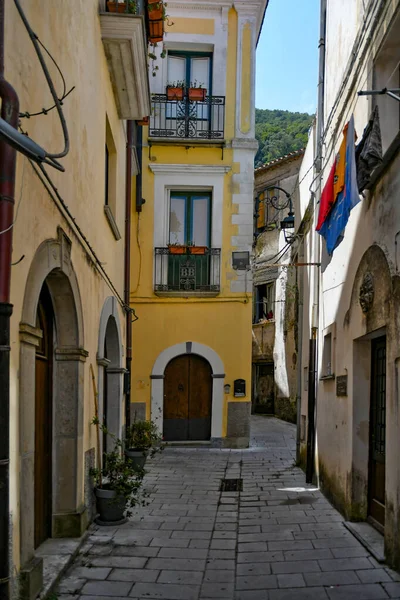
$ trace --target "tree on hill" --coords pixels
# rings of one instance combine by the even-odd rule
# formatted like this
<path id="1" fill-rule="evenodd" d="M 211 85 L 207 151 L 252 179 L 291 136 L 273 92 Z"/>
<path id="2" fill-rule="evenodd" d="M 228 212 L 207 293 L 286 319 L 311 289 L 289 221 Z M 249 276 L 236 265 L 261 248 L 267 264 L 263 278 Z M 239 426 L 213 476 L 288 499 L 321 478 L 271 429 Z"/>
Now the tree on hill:
<path id="1" fill-rule="evenodd" d="M 259 147 L 255 159 L 255 166 L 257 167 L 263 164 L 306 146 L 308 138 L 308 132 L 314 118 L 314 116 L 306 113 L 302 113 L 279 110 L 256 109 L 256 124 L 255 128 L 256 134 L 256 138 L 259 143 Z"/>

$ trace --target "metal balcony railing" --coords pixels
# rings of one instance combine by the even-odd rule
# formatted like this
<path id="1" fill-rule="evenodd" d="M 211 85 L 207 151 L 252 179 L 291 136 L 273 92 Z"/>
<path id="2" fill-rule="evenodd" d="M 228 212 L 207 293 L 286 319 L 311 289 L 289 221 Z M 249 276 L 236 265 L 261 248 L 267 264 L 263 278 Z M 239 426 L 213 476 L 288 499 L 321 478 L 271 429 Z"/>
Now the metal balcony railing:
<path id="1" fill-rule="evenodd" d="M 225 96 L 206 96 L 204 101 L 192 101 L 185 97 L 181 100 L 168 100 L 167 94 L 153 94 L 152 96 L 149 132 L 150 137 L 169 138 L 183 138 L 209 140 L 224 139 L 225 101 Z"/>
<path id="2" fill-rule="evenodd" d="M 221 250 L 218 248 L 207 248 L 201 249 L 189 247 L 179 249 L 172 247 L 155 248 L 155 283 L 154 287 L 156 292 L 211 292 L 218 293 L 220 290 L 220 258 Z M 204 252 L 200 255 L 194 252 Z M 178 251 L 183 253 L 177 254 Z"/>

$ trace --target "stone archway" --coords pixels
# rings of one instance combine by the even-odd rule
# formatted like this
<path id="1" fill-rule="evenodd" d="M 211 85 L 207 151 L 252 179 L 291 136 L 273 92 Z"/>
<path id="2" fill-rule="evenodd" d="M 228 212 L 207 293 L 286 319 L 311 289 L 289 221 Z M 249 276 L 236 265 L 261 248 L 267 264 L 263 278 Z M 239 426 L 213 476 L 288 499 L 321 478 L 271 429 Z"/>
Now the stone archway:
<path id="1" fill-rule="evenodd" d="M 106 425 L 109 431 L 118 437 L 121 437 L 123 406 L 123 375 L 125 370 L 122 366 L 122 339 L 118 314 L 117 301 L 115 297 L 108 297 L 105 302 L 102 311 L 100 319 L 99 335 L 97 356 L 98 370 L 99 416 L 101 423 L 103 419 L 106 410 Z"/>
<path id="2" fill-rule="evenodd" d="M 54 349 L 52 449 L 53 457 L 52 523 L 52 537 L 79 537 L 87 526 L 87 518 L 83 498 L 83 397 L 84 363 L 88 354 L 84 349 L 83 318 L 78 283 L 71 262 L 71 241 L 59 227 L 58 238 L 43 242 L 36 252 L 29 271 L 25 291 L 20 328 L 20 451 L 21 456 L 20 499 L 21 523 L 21 565 L 27 563 L 34 554 L 34 506 L 35 418 L 35 352 L 43 333 L 36 325 L 37 308 L 42 287 L 45 282 L 51 298 L 54 315 Z"/>
<path id="3" fill-rule="evenodd" d="M 181 355 L 190 354 L 196 354 L 204 358 L 210 364 L 212 371 L 212 409 L 211 432 L 211 440 L 221 440 L 222 436 L 224 393 L 224 367 L 221 359 L 217 353 L 208 346 L 194 342 L 187 342 L 174 345 L 168 348 L 161 353 L 156 360 L 151 375 L 151 417 L 162 433 L 163 423 L 164 385 L 164 376 L 165 370 L 169 362 L 174 358 Z"/>

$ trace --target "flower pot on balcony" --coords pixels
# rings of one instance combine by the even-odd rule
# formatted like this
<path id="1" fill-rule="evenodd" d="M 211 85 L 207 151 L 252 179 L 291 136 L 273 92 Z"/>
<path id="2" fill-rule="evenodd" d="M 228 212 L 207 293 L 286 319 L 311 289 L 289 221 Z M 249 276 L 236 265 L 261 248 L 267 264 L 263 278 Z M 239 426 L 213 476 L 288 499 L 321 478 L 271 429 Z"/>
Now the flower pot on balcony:
<path id="1" fill-rule="evenodd" d="M 207 91 L 206 88 L 189 88 L 188 92 L 189 100 L 192 101 L 203 101 L 205 100 Z"/>
<path id="2" fill-rule="evenodd" d="M 151 1 L 149 0 L 148 5 L 148 12 L 149 20 L 155 21 L 164 19 L 163 18 L 163 11 L 164 13 L 163 4 L 163 0 L 159 0 Z"/>
<path id="3" fill-rule="evenodd" d="M 136 12 L 136 6 L 134 3 L 130 3 L 131 5 L 132 10 L 131 11 L 129 6 L 128 10 L 126 10 L 128 2 L 119 2 L 116 0 L 108 0 L 107 3 L 107 7 L 109 12 L 113 12 L 124 13 L 128 12 L 128 14 L 133 14 L 131 13 Z"/>
<path id="4" fill-rule="evenodd" d="M 149 42 L 152 44 L 164 41 L 163 40 L 164 32 L 164 22 L 162 18 L 158 20 L 149 20 L 148 24 L 149 30 Z"/>
<path id="5" fill-rule="evenodd" d="M 137 125 L 142 126 L 148 126 L 149 124 L 149 117 L 147 116 L 142 119 L 137 121 Z"/>
<path id="6" fill-rule="evenodd" d="M 168 246 L 170 255 L 171 254 L 178 255 L 186 254 L 187 250 L 187 246 L 183 245 L 172 245 Z"/>
<path id="7" fill-rule="evenodd" d="M 197 255 L 205 255 L 208 249 L 206 246 L 193 246 L 189 248 L 190 254 Z"/>
<path id="8" fill-rule="evenodd" d="M 182 87 L 167 87 L 167 99 L 170 100 L 179 100 L 179 101 L 183 100 L 184 94 L 184 88 Z"/>

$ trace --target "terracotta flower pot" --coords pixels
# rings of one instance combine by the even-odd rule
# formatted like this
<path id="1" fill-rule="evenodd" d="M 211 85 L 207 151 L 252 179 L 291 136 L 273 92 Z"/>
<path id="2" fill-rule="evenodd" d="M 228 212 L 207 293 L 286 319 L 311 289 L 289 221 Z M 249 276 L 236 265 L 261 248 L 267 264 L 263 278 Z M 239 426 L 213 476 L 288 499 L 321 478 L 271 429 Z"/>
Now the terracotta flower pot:
<path id="1" fill-rule="evenodd" d="M 125 13 L 126 11 L 126 3 L 119 3 L 115 1 L 111 0 L 108 0 L 107 5 L 108 11 L 111 12 Z"/>
<path id="2" fill-rule="evenodd" d="M 206 252 L 208 248 L 205 246 L 193 246 L 188 250 L 190 250 L 190 254 L 197 255 L 204 255 Z"/>
<path id="3" fill-rule="evenodd" d="M 167 87 L 167 99 L 170 100 L 183 100 L 184 94 L 184 88 L 182 87 Z"/>
<path id="4" fill-rule="evenodd" d="M 172 254 L 186 254 L 187 248 L 186 246 L 182 245 L 178 245 L 174 246 L 169 246 L 169 253 Z"/>
<path id="5" fill-rule="evenodd" d="M 189 88 L 188 94 L 189 96 L 189 100 L 194 101 L 204 101 L 206 97 L 207 90 L 204 88 Z"/>
<path id="6" fill-rule="evenodd" d="M 149 125 L 149 117 L 145 117 L 142 119 L 137 121 L 137 125 L 141 126 L 145 126 Z"/>

